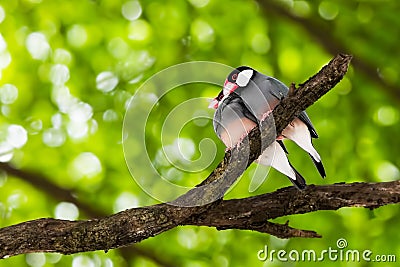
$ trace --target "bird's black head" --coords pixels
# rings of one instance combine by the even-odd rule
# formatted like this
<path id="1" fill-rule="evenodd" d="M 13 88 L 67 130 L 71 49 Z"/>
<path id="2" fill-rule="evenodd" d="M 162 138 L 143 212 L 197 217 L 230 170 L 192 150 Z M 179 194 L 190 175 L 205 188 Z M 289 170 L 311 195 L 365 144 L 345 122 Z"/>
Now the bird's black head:
<path id="1" fill-rule="evenodd" d="M 219 102 L 223 100 L 225 96 L 227 96 L 238 88 L 241 87 L 246 87 L 256 72 L 255 70 L 247 66 L 240 66 L 232 71 L 227 77 L 224 83 L 224 86 L 217 97 L 213 99 L 209 106 L 211 108 L 218 108 Z"/>
<path id="2" fill-rule="evenodd" d="M 252 77 L 254 76 L 255 72 L 255 70 L 247 66 L 240 66 L 231 72 L 227 77 L 225 83 L 226 84 L 227 82 L 235 84 L 239 87 L 246 87 Z"/>

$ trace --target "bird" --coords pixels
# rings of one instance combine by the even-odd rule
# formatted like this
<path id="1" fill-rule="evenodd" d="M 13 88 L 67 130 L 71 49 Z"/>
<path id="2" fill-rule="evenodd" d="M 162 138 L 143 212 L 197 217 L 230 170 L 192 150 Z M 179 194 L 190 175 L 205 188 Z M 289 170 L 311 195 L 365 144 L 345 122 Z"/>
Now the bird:
<path id="1" fill-rule="evenodd" d="M 261 122 L 267 117 L 283 98 L 287 96 L 289 92 L 289 88 L 277 79 L 263 74 L 247 66 L 242 66 L 235 69 L 227 76 L 222 89 L 216 97 L 210 101 L 209 107 L 215 109 L 213 123 L 214 131 L 227 148 L 231 148 L 237 144 L 255 127 L 259 126 Z M 313 146 L 312 139 L 319 137 L 310 119 L 305 111 L 302 111 L 282 132 L 272 144 L 265 149 L 256 161 L 256 163 L 272 167 L 288 177 L 291 182 L 299 189 L 304 189 L 306 186 L 306 182 L 302 175 L 297 171 L 289 161 L 287 157 L 288 152 L 283 142 L 285 138 L 293 141 L 300 147 L 309 154 L 317 169 L 322 178 L 326 178 L 326 173 L 319 154 Z"/>

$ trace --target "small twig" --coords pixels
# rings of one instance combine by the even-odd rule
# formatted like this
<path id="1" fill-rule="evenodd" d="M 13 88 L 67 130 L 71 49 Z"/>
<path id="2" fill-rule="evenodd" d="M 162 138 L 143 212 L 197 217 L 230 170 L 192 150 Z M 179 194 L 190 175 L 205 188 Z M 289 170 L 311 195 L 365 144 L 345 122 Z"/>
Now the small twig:
<path id="1" fill-rule="evenodd" d="M 289 97 L 294 95 L 296 88 L 295 83 L 292 82 L 290 85 L 289 89 L 288 94 Z"/>

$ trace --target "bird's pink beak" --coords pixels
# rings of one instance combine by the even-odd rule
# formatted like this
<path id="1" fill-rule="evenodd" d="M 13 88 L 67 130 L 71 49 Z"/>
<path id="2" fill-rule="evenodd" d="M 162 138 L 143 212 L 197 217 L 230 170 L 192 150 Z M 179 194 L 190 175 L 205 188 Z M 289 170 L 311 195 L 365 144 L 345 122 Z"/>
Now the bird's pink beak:
<path id="1" fill-rule="evenodd" d="M 224 95 L 227 95 L 234 91 L 238 88 L 238 85 L 235 83 L 229 82 L 227 79 L 224 84 L 223 91 L 224 89 Z"/>
<path id="2" fill-rule="evenodd" d="M 216 109 L 218 108 L 218 104 L 219 104 L 218 100 L 214 98 L 215 99 L 210 100 L 210 104 L 209 104 L 208 108 Z"/>

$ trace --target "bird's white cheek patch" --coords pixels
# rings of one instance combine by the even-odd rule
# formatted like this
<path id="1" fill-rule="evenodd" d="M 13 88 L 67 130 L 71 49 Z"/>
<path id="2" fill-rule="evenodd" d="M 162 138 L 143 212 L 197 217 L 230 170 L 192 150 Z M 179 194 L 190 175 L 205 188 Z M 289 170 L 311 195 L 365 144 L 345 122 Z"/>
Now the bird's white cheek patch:
<path id="1" fill-rule="evenodd" d="M 247 86 L 250 80 L 253 75 L 253 70 L 249 69 L 245 70 L 243 70 L 243 71 L 239 73 L 236 82 L 236 84 L 241 87 Z"/>

